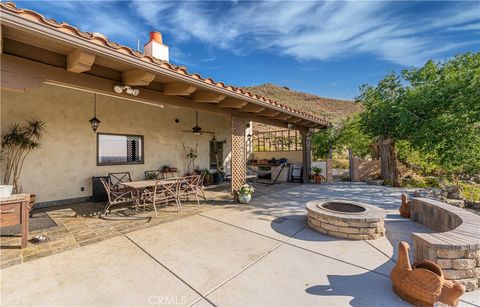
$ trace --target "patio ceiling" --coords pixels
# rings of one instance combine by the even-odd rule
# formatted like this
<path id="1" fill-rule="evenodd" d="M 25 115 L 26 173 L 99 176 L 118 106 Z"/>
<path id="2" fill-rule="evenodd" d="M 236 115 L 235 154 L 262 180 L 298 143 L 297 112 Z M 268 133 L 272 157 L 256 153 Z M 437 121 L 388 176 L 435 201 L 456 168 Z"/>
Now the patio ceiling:
<path id="1" fill-rule="evenodd" d="M 188 73 L 187 69 L 151 57 L 127 47 L 110 42 L 105 36 L 97 33 L 82 32 L 73 26 L 47 19 L 40 14 L 29 10 L 17 9 L 13 3 L 0 3 L 1 17 L 2 87 L 13 89 L 24 90 L 38 87 L 45 83 L 69 87 L 151 104 L 163 104 L 215 113 L 239 116 L 250 120 L 282 127 L 291 124 L 293 128 L 301 129 L 310 128 L 323 128 L 329 125 L 328 121 L 288 107 L 266 98 L 252 94 L 242 89 L 193 74 Z M 140 89 L 140 93 L 136 98 L 130 95 L 114 93 L 113 87 L 120 84 L 129 85 Z"/>

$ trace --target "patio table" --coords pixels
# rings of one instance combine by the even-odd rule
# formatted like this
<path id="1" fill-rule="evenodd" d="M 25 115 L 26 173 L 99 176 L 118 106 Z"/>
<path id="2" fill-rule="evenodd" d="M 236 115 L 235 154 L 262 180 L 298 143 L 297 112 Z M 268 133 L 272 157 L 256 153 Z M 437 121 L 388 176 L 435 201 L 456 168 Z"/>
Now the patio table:
<path id="1" fill-rule="evenodd" d="M 127 182 L 121 183 L 125 186 L 130 189 L 135 191 L 136 195 L 136 202 L 137 206 L 140 203 L 141 197 L 142 192 L 146 189 L 155 187 L 157 181 L 165 183 L 168 183 L 174 180 L 180 179 L 183 177 L 171 177 L 167 179 L 155 180 L 143 180 Z"/>

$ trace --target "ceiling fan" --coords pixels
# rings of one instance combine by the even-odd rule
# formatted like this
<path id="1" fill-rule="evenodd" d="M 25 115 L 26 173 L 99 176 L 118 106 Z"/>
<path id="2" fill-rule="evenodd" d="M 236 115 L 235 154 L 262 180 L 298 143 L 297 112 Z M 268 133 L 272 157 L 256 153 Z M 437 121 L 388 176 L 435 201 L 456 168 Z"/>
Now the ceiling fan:
<path id="1" fill-rule="evenodd" d="M 195 114 L 196 118 L 195 125 L 191 130 L 182 130 L 182 132 L 186 132 L 193 133 L 196 135 L 201 135 L 204 133 L 215 134 L 215 132 L 209 131 L 202 131 L 202 129 L 198 124 L 198 111 L 196 111 Z"/>

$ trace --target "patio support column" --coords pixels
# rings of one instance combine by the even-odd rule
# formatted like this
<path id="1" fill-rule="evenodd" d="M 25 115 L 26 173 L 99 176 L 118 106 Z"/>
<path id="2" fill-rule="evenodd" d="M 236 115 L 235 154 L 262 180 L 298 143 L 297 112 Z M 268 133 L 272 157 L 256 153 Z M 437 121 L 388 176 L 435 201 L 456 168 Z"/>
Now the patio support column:
<path id="1" fill-rule="evenodd" d="M 232 116 L 231 125 L 231 137 L 232 135 L 231 144 L 231 190 L 234 197 L 236 199 L 235 191 L 245 184 L 246 180 L 246 139 L 245 135 L 246 125 L 248 121 L 242 117 Z"/>
<path id="2" fill-rule="evenodd" d="M 303 157 L 303 170 L 302 179 L 303 183 L 309 183 L 310 181 L 310 174 L 312 157 L 311 148 L 311 136 L 312 134 L 310 128 L 306 128 L 301 130 L 300 131 L 302 137 Z"/>

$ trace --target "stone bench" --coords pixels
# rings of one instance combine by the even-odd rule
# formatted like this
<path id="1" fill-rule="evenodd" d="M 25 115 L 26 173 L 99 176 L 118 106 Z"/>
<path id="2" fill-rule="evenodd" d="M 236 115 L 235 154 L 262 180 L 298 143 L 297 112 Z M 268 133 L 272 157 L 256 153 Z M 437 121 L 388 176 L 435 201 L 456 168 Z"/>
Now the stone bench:
<path id="1" fill-rule="evenodd" d="M 478 288 L 480 283 L 480 216 L 463 209 L 435 200 L 424 198 L 413 198 L 409 201 L 411 213 L 411 220 L 418 222 L 432 229 L 436 233 L 413 233 L 412 235 L 414 246 L 414 255 L 415 261 L 428 260 L 434 261 L 441 267 L 444 272 L 446 279 L 457 281 L 465 285 L 468 291 L 472 291 Z"/>

